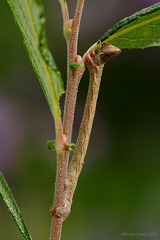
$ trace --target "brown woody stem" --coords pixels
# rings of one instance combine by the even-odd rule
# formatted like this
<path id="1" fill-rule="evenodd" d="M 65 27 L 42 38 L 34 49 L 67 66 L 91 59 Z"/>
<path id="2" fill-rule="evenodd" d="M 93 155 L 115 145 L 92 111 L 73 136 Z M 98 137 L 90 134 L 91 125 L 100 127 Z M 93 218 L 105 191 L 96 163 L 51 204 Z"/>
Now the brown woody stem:
<path id="1" fill-rule="evenodd" d="M 52 221 L 51 227 L 50 240 L 60 240 L 61 236 L 62 223 L 62 219 L 57 215 L 56 210 L 59 207 L 63 206 L 64 196 L 64 186 L 66 177 L 67 165 L 65 161 L 64 162 L 65 157 L 66 141 L 66 137 L 63 133 L 62 129 L 62 125 L 60 121 L 58 125 L 57 123 L 56 134 L 56 141 L 57 161 L 57 172 L 55 190 L 55 194 L 54 205 L 50 210 L 51 215 L 53 216 Z"/>
<path id="2" fill-rule="evenodd" d="M 70 64 L 82 61 L 78 58 L 81 56 L 77 56 L 77 48 L 78 40 L 79 28 L 84 4 L 84 0 L 78 0 L 77 6 L 74 18 L 73 20 L 70 20 L 70 25 L 69 27 L 70 31 L 67 42 L 67 46 L 68 64 L 67 71 L 68 69 L 67 80 L 67 87 L 65 103 L 64 115 L 63 126 L 63 132 L 67 137 L 69 143 L 71 140 L 74 115 L 75 107 L 77 96 L 78 86 L 85 69 L 83 65 L 83 69 L 79 71 L 72 71 L 69 66 Z"/>
<path id="3" fill-rule="evenodd" d="M 62 160 L 64 160 L 64 155 L 63 153 L 58 156 L 57 155 L 58 160 L 57 167 L 57 176 L 55 190 L 55 198 L 54 205 L 50 210 L 52 217 L 53 215 L 52 222 L 52 226 L 50 236 L 50 240 L 60 240 L 61 236 L 62 222 L 62 218 L 57 215 L 56 210 L 59 206 L 63 206 L 63 199 L 64 191 L 63 187 L 65 182 L 65 177 L 64 172 L 66 168 L 67 167 L 63 164 L 66 163 Z"/>
<path id="4" fill-rule="evenodd" d="M 64 33 L 67 43 L 67 52 L 68 58 L 67 67 L 68 71 L 67 80 L 67 89 L 66 94 L 64 115 L 63 128 L 63 136 L 64 138 L 62 142 L 62 146 L 57 149 L 57 172 L 55 192 L 55 196 L 54 205 L 51 209 L 51 215 L 53 216 L 51 229 L 50 240 L 61 240 L 61 232 L 63 219 L 58 210 L 64 208 L 65 190 L 65 184 L 67 172 L 68 162 L 69 156 L 69 152 L 66 147 L 66 142 L 71 142 L 73 120 L 74 116 L 74 112 L 77 95 L 77 91 L 80 80 L 83 74 L 85 69 L 84 65 L 80 56 L 77 56 L 77 47 L 79 28 L 83 7 L 84 0 L 78 0 L 75 16 L 74 20 L 69 20 L 68 8 L 66 2 L 62 5 L 61 3 L 63 16 L 64 26 Z M 75 64 L 75 69 L 70 69 L 70 64 Z"/>

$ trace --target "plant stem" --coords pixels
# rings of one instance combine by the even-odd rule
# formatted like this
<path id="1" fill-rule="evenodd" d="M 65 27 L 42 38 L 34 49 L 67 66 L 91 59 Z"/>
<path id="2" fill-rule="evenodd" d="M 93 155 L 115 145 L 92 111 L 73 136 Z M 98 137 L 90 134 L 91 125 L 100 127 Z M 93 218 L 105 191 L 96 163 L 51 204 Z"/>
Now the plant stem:
<path id="1" fill-rule="evenodd" d="M 59 123 L 57 120 L 55 125 L 56 127 L 56 141 L 57 161 L 57 172 L 55 188 L 55 194 L 54 205 L 50 210 L 52 217 L 53 215 L 51 227 L 50 240 L 60 240 L 61 236 L 62 223 L 62 219 L 57 216 L 56 211 L 57 208 L 63 206 L 64 192 L 64 187 L 66 176 L 66 170 L 67 168 L 65 160 L 64 162 L 64 157 L 66 142 L 66 138 L 64 134 L 63 135 L 61 119 L 59 119 Z"/>
<path id="2" fill-rule="evenodd" d="M 70 70 L 68 72 L 68 77 L 67 88 L 66 97 L 64 115 L 63 130 L 64 134 L 67 136 L 67 140 L 70 144 L 71 141 L 73 124 L 74 115 L 76 102 L 78 88 L 80 80 L 84 72 L 84 65 L 83 68 L 81 72 L 79 74 Z"/>
<path id="3" fill-rule="evenodd" d="M 68 7 L 66 2 L 66 1 L 62 3 L 64 4 L 61 4 L 62 13 L 63 17 L 63 31 L 65 38 L 66 36 L 66 29 L 68 28 L 69 20 L 69 16 Z"/>
<path id="4" fill-rule="evenodd" d="M 50 240 L 61 240 L 61 234 L 62 224 L 64 219 L 60 216 L 58 211 L 64 207 L 65 188 L 65 184 L 67 172 L 69 153 L 66 148 L 66 142 L 71 142 L 72 129 L 74 114 L 75 105 L 76 101 L 78 85 L 81 78 L 85 69 L 83 64 L 78 66 L 75 70 L 71 70 L 69 65 L 74 62 L 78 63 L 81 62 L 81 57 L 77 55 L 77 47 L 79 27 L 81 18 L 84 0 L 78 0 L 77 9 L 76 8 L 75 18 L 73 21 L 69 21 L 69 16 L 66 1 L 64 5 L 61 1 L 64 25 L 64 33 L 67 43 L 67 52 L 68 56 L 67 65 L 68 72 L 67 77 L 67 87 L 65 105 L 64 115 L 63 130 L 63 137 L 62 141 L 57 141 L 59 137 L 57 131 L 56 145 L 57 143 L 57 173 L 55 191 L 55 196 L 54 205 L 51 209 L 51 213 L 53 217 L 51 229 Z"/>
<path id="5" fill-rule="evenodd" d="M 61 153 L 62 154 L 57 154 L 57 174 L 55 190 L 55 196 L 54 205 L 51 209 L 51 213 L 53 217 L 52 222 L 51 232 L 50 236 L 50 240 L 59 240 L 61 239 L 61 235 L 62 225 L 63 221 L 61 217 L 58 216 L 56 211 L 58 208 L 63 206 L 64 196 L 64 187 L 66 176 L 67 175 L 63 173 L 65 172 L 66 174 L 66 170 L 67 168 L 65 160 L 64 162 L 64 157 L 65 155 L 63 150 Z"/>
<path id="6" fill-rule="evenodd" d="M 67 28 L 69 20 L 69 16 L 68 7 L 66 1 L 65 2 L 63 9 L 63 14 L 64 24 L 64 28 Z"/>
<path id="7" fill-rule="evenodd" d="M 76 58 L 77 54 L 78 37 L 80 24 L 82 13 L 84 5 L 84 0 L 78 0 L 75 14 L 72 26 L 72 32 L 70 44 L 69 49 L 70 47 L 69 52 L 69 63 L 74 62 Z"/>
<path id="8" fill-rule="evenodd" d="M 78 36 L 80 23 L 84 4 L 84 0 L 78 0 L 77 6 L 75 14 L 74 20 L 72 21 L 71 32 L 67 45 L 68 51 L 67 49 L 68 59 L 67 68 L 68 72 L 67 77 L 67 87 L 65 103 L 64 114 L 63 127 L 63 131 L 64 133 L 67 137 L 68 142 L 72 141 L 71 140 L 74 115 L 76 101 L 79 82 L 83 74 L 84 70 L 80 73 L 82 74 L 76 74 L 70 69 L 69 64 L 72 63 L 77 62 L 77 52 Z"/>

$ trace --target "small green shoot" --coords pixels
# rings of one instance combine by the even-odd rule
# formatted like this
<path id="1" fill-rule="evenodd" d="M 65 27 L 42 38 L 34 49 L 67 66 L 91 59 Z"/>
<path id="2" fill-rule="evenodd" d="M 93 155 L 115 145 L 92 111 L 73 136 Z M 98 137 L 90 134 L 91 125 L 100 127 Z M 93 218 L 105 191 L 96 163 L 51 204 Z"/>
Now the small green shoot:
<path id="1" fill-rule="evenodd" d="M 56 141 L 55 140 L 51 140 L 47 142 L 47 148 L 50 150 L 56 151 L 56 146 L 55 145 Z"/>

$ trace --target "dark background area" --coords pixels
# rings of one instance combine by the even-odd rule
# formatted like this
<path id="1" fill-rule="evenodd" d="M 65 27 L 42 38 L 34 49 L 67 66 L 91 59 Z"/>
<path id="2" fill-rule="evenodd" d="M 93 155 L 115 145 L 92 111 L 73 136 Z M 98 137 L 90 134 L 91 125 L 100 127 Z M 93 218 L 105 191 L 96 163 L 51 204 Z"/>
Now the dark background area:
<path id="1" fill-rule="evenodd" d="M 109 240 L 130 239 L 135 237 L 125 237 L 124 233 L 142 234 L 155 233 L 159 232 L 159 236 L 134 238 L 139 239 L 160 239 L 160 107 L 160 48 L 151 48 L 143 50 L 123 50 L 119 56 L 106 63 L 102 81 L 94 124 L 89 147 L 74 199 L 70 216 L 64 224 L 62 239 L 67 240 Z M 46 149 L 46 142 L 54 138 L 54 122 L 38 81 L 32 69 L 18 31 L 5 1 L 0 2 L 0 27 L 1 31 L 0 38 L 0 168 L 7 180 L 19 205 L 34 240 L 45 240 L 49 239 L 51 217 L 49 213 L 49 209 L 53 201 L 54 186 L 56 167 L 56 154 Z M 80 32 L 78 53 L 82 55 L 93 43 L 119 20 L 133 13 L 159 1 L 143 0 L 139 1 L 117 0 L 86 0 Z M 62 30 L 62 17 L 58 1 L 44 0 L 48 22 L 46 27 L 49 45 L 64 80 L 66 79 L 66 46 Z M 0 200 L 0 239 L 4 240 L 13 239 L 18 240 L 22 239 L 3 203 Z M 88 84 L 88 75 L 87 70 L 79 86 L 73 141 L 75 141 L 83 110 Z M 73 16 L 76 1 L 70 0 L 69 5 L 71 16 Z M 60 102 L 63 107 L 64 98 Z"/>

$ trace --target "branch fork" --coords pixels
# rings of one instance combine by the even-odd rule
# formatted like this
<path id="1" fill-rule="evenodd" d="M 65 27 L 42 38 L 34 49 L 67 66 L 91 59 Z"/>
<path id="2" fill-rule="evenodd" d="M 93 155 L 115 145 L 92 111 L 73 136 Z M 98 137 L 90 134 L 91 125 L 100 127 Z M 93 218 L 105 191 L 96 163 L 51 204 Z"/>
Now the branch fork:
<path id="1" fill-rule="evenodd" d="M 89 87 L 87 97 L 85 108 L 78 136 L 75 148 L 71 162 L 68 169 L 67 176 L 65 184 L 65 196 L 64 203 L 62 208 L 57 208 L 56 211 L 57 216 L 61 217 L 63 221 L 68 217 L 71 210 L 72 201 L 74 192 L 76 188 L 79 176 L 82 168 L 84 164 L 84 160 L 88 146 L 90 136 L 94 118 L 96 107 L 99 90 L 103 68 L 106 61 L 112 57 L 116 56 L 120 54 L 121 50 L 112 45 L 108 44 L 103 44 L 103 46 L 100 45 L 99 48 L 98 53 L 92 52 L 91 54 L 87 53 L 85 56 L 85 61 L 87 65 L 89 71 L 90 79 Z"/>
<path id="2" fill-rule="evenodd" d="M 63 221 L 68 217 L 70 212 L 74 193 L 82 167 L 84 163 L 84 160 L 88 146 L 90 136 L 95 113 L 100 84 L 104 65 L 107 59 L 108 59 L 119 54 L 120 50 L 112 45 L 99 43 L 99 49 L 95 52 L 92 48 L 82 57 L 77 54 L 77 50 L 78 36 L 80 23 L 84 2 L 84 0 L 78 0 L 74 19 L 69 19 L 68 9 L 66 1 L 58 0 L 61 2 L 64 24 L 64 33 L 67 44 L 67 53 L 68 57 L 67 62 L 68 62 L 67 67 L 68 72 L 67 77 L 67 87 L 65 103 L 63 125 L 60 126 L 59 137 L 57 132 L 56 148 L 57 152 L 57 173 L 54 205 L 51 207 L 50 212 L 53 217 L 52 222 L 50 240 L 60 240 L 61 236 L 61 230 Z M 78 87 L 81 78 L 85 70 L 86 64 L 89 71 L 89 86 L 87 98 L 83 116 L 77 140 L 72 159 L 68 167 L 70 146 L 72 146 L 71 142 L 73 123 Z"/>

